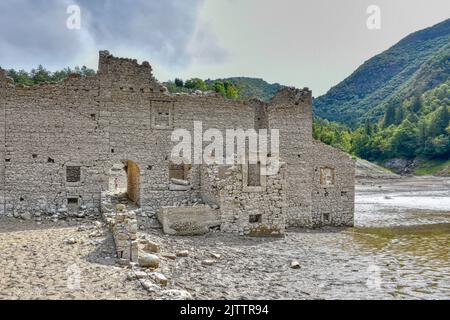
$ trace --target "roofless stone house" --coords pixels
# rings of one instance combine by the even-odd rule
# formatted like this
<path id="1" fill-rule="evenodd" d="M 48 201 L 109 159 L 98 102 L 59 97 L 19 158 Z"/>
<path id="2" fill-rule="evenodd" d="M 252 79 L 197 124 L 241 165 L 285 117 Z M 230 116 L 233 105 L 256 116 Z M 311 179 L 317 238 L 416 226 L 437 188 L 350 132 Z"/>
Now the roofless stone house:
<path id="1" fill-rule="evenodd" d="M 101 51 L 98 72 L 94 77 L 82 78 L 74 74 L 63 82 L 26 87 L 14 84 L 2 69 L 0 73 L 0 153 L 3 164 L 0 168 L 0 214 L 76 214 L 80 212 L 96 212 L 100 210 L 103 195 L 111 188 L 122 188 L 128 198 L 145 212 L 159 212 L 168 233 L 190 233 L 213 224 L 219 225 L 222 231 L 259 235 L 282 235 L 286 226 L 303 226 L 312 227 L 325 225 L 348 226 L 353 225 L 354 203 L 354 161 L 342 152 L 312 139 L 311 90 L 288 88 L 280 90 L 271 101 L 232 101 L 213 94 L 181 95 L 170 95 L 152 75 L 152 67 L 146 62 L 139 64 L 135 60 L 112 57 L 107 51 Z M 173 143 L 170 135 L 175 127 L 193 131 L 193 121 L 202 121 L 203 129 L 214 128 L 224 130 L 232 128 L 279 129 L 281 167 L 277 174 L 262 177 L 259 171 L 245 164 L 235 166 L 174 164 L 169 160 Z M 117 173 L 122 167 L 126 172 L 126 178 L 118 178 Z M 189 204 L 200 200 L 205 204 L 194 207 Z M 172 183 L 176 181 L 188 181 L 186 185 Z"/>

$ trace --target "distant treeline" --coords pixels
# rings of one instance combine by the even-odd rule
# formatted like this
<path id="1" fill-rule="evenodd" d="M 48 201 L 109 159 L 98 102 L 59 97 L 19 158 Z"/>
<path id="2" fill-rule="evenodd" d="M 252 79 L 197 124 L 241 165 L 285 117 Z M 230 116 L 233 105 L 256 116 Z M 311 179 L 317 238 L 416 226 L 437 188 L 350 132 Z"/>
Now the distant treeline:
<path id="1" fill-rule="evenodd" d="M 173 81 L 169 81 L 164 84 L 168 89 L 171 93 L 189 92 L 193 92 L 197 90 L 204 91 L 213 91 L 229 99 L 236 100 L 240 98 L 240 95 L 237 87 L 233 83 L 229 81 L 215 80 L 203 80 L 198 78 L 194 78 L 184 81 L 181 79 L 177 78 Z"/>
<path id="2" fill-rule="evenodd" d="M 95 71 L 86 67 L 87 66 L 78 67 L 78 66 L 73 69 L 67 68 L 53 72 L 46 69 L 40 64 L 36 69 L 33 69 L 29 72 L 22 70 L 9 69 L 7 72 L 9 77 L 10 77 L 14 80 L 16 84 L 33 85 L 46 82 L 53 83 L 58 82 L 67 78 L 69 74 L 77 73 L 83 76 L 88 76 L 95 75 Z"/>
<path id="3" fill-rule="evenodd" d="M 316 118 L 313 129 L 314 137 L 326 143 L 340 148 L 350 153 L 371 161 L 388 159 L 396 157 L 409 158 L 421 157 L 422 158 L 433 159 L 437 158 L 444 159 L 450 158 L 450 80 L 439 86 L 420 95 L 413 96 L 402 101 L 398 100 L 392 101 L 387 107 L 383 118 L 377 124 L 372 124 L 368 121 L 356 130 L 351 130 L 344 125 Z"/>

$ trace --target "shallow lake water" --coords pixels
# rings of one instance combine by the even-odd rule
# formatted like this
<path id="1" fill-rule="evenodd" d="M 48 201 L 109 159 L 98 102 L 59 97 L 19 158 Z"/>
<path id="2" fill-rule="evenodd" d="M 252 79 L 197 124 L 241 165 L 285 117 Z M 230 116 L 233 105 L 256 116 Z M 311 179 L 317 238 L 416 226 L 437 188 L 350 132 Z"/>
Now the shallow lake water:
<path id="1" fill-rule="evenodd" d="M 427 298 L 450 299 L 450 178 L 422 177 L 412 177 L 382 181 L 361 181 L 357 188 L 356 203 L 355 228 L 344 232 L 352 236 L 355 245 L 359 246 L 361 251 L 373 255 L 375 262 L 371 271 L 373 277 L 381 279 L 379 284 L 375 278 L 372 284 L 374 288 L 378 286 L 379 290 L 399 298 Z"/>

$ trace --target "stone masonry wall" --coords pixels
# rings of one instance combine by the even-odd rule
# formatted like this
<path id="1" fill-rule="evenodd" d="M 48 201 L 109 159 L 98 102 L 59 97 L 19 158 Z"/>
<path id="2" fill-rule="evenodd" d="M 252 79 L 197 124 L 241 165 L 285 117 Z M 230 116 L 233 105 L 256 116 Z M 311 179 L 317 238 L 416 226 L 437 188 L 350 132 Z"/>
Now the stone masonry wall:
<path id="1" fill-rule="evenodd" d="M 224 229 L 248 234 L 260 222 L 249 223 L 250 215 L 259 222 L 258 213 L 262 215 L 262 225 L 268 221 L 281 234 L 284 224 L 308 226 L 315 225 L 326 208 L 338 203 L 337 209 L 331 213 L 330 224 L 350 224 L 353 213 L 352 202 L 354 188 L 353 181 L 341 179 L 343 172 L 349 173 L 354 165 L 350 159 L 335 149 L 315 146 L 312 140 L 311 92 L 306 89 L 283 88 L 270 102 L 227 100 L 213 93 L 181 94 L 168 94 L 163 86 L 152 76 L 152 68 L 148 62 L 139 63 L 135 60 L 112 57 L 107 51 L 101 51 L 98 71 L 95 76 L 83 78 L 73 74 L 66 80 L 56 84 L 45 84 L 28 87 L 13 84 L 0 69 L 0 154 L 4 162 L 0 169 L 0 214 L 35 216 L 45 215 L 60 216 L 77 215 L 77 207 L 97 215 L 101 206 L 101 194 L 109 189 L 109 176 L 114 164 L 132 161 L 135 174 L 132 178 L 131 195 L 146 213 L 155 213 L 163 206 L 171 206 L 177 203 L 196 202 L 201 196 L 206 201 L 224 203 L 223 198 L 238 198 L 240 205 L 224 207 Z M 176 142 L 171 141 L 172 130 L 182 128 L 194 133 L 194 121 L 202 121 L 202 132 L 212 127 L 223 132 L 227 129 L 280 129 L 280 159 L 287 164 L 283 171 L 286 186 L 280 192 L 281 176 L 267 177 L 267 191 L 261 193 L 243 192 L 237 181 L 242 169 L 238 168 L 232 184 L 221 191 L 205 190 L 214 183 L 203 178 L 203 166 L 193 165 L 188 172 L 189 189 L 170 191 L 170 153 Z M 333 166 L 337 176 L 336 194 L 344 193 L 341 199 L 333 204 L 316 184 L 317 179 L 315 169 L 318 165 Z M 275 204 L 283 200 L 269 200 L 279 192 L 286 198 L 284 207 Z"/>
<path id="2" fill-rule="evenodd" d="M 205 174 L 211 182 L 211 186 L 215 192 L 215 198 L 218 196 L 221 226 L 221 231 L 256 236 L 279 236 L 283 235 L 286 227 L 284 213 L 286 206 L 285 173 L 285 165 L 281 164 L 280 171 L 276 175 L 267 176 L 266 186 L 259 191 L 245 191 L 243 175 L 246 173 L 243 165 L 225 166 L 204 166 Z"/>
<path id="3" fill-rule="evenodd" d="M 339 150 L 317 141 L 315 141 L 310 155 L 315 159 L 312 194 L 313 205 L 312 210 L 312 226 L 319 226 L 327 225 L 340 226 L 353 226 L 354 222 L 354 207 L 355 191 L 354 187 L 355 181 L 355 160 L 349 159 L 348 155 Z"/>

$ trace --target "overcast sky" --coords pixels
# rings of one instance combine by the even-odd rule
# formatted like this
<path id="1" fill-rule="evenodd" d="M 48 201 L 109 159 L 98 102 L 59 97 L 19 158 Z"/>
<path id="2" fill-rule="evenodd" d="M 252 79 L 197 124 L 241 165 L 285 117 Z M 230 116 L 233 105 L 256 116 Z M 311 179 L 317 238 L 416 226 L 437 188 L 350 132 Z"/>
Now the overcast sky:
<path id="1" fill-rule="evenodd" d="M 410 33 L 433 25 L 450 17 L 450 0 L 442 0 L 234 0 L 0 0 L 0 67 L 30 70 L 40 64 L 53 71 L 67 66 L 84 65 L 97 69 L 99 50 L 106 49 L 115 55 L 147 60 L 153 65 L 155 76 L 162 81 L 179 77 L 219 78 L 233 76 L 251 76 L 286 85 L 311 88 L 315 97 L 322 94 L 349 75 L 366 60 L 388 48 Z M 381 30 L 369 30 L 365 24 L 369 15 L 365 12 L 369 5 L 378 5 L 381 10 Z M 67 7 L 74 4 L 81 8 L 81 28 L 73 30 L 66 28 Z"/>

